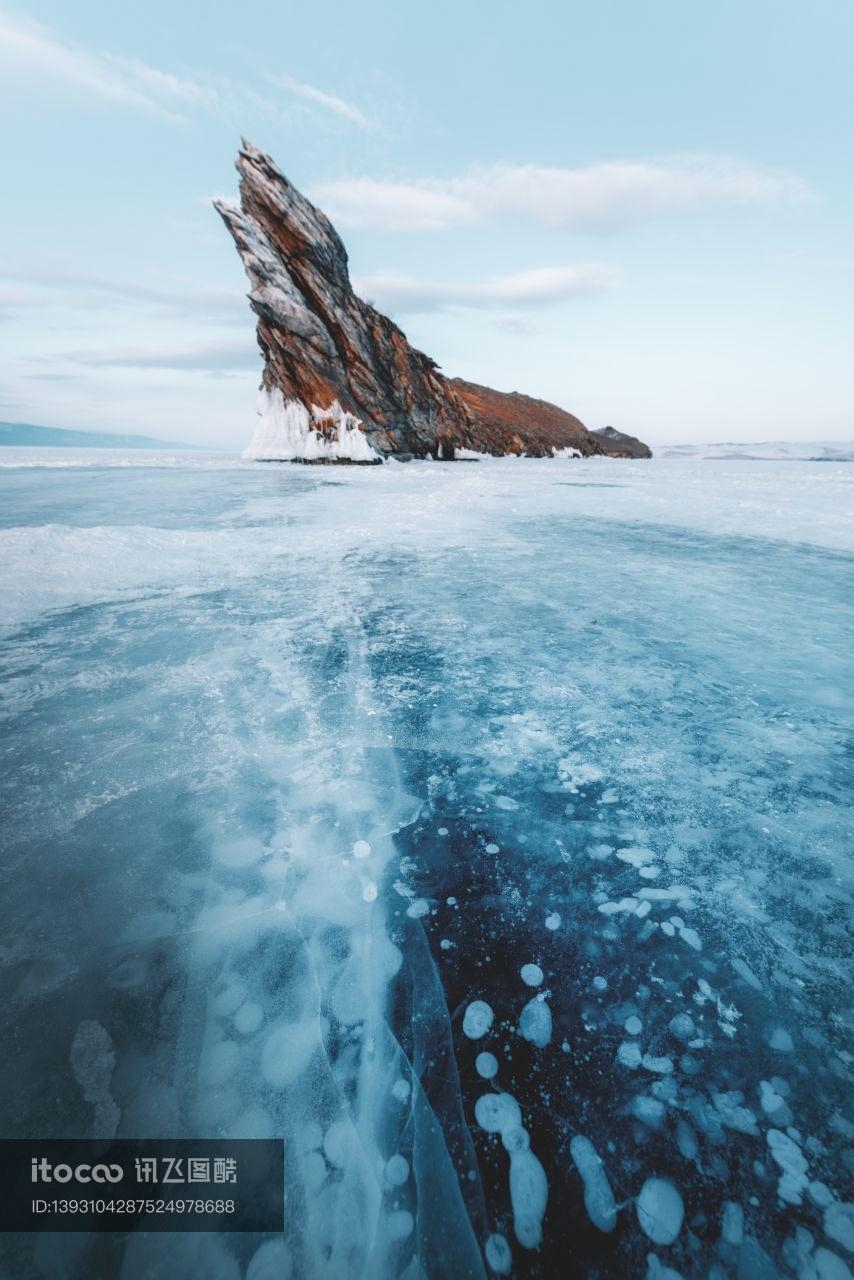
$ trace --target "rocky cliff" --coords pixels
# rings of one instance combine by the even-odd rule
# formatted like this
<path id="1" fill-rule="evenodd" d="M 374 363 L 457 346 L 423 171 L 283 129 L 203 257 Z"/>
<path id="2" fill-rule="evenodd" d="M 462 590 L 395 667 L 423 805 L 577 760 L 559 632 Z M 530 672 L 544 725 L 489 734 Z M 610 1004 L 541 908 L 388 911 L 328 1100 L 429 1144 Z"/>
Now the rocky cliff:
<path id="1" fill-rule="evenodd" d="M 432 359 L 411 347 L 399 327 L 352 291 L 345 247 L 329 220 L 288 181 L 268 156 L 244 140 L 236 162 L 240 177 L 240 203 L 221 199 L 214 202 L 234 239 L 251 284 L 250 303 L 258 318 L 257 337 L 264 359 L 260 426 L 251 450 L 258 457 L 346 458 L 362 462 L 389 455 L 453 457 L 459 448 L 494 454 L 514 453 L 545 456 L 564 449 L 591 456 L 607 451 L 578 419 L 555 406 L 517 394 L 505 394 L 442 375 Z"/>

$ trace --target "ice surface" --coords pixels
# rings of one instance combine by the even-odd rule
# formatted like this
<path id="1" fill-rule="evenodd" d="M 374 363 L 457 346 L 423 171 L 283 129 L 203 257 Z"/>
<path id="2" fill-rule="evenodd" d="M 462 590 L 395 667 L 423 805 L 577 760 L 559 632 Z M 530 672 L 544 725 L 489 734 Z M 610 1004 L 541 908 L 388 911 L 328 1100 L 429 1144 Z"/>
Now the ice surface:
<path id="1" fill-rule="evenodd" d="M 117 1237 L 125 1280 L 297 1277 L 301 1280 L 458 1280 L 490 1274 L 563 1275 L 570 1255 L 579 1275 L 830 1279 L 847 1274 L 851 1063 L 843 1021 L 849 990 L 852 661 L 852 470 L 842 464 L 668 459 L 636 464 L 597 459 L 313 469 L 209 457 L 63 458 L 2 468 L 0 518 L 4 765 L 4 930 L 2 1083 L 8 1135 L 274 1135 L 285 1138 L 289 1208 L 284 1239 Z M 42 1236 L 0 1245 L 2 1271 L 79 1280 L 98 1274 L 103 1241 Z M 605 1163 L 618 1221 L 604 1237 L 571 1144 L 582 1135 Z M 671 1245 L 650 1240 L 673 1229 L 675 1195 L 685 1221 Z M 530 963 L 547 976 L 533 989 L 520 976 Z M 471 1039 L 475 1002 L 490 1010 Z M 673 1189 L 642 1197 L 649 1179 Z"/>

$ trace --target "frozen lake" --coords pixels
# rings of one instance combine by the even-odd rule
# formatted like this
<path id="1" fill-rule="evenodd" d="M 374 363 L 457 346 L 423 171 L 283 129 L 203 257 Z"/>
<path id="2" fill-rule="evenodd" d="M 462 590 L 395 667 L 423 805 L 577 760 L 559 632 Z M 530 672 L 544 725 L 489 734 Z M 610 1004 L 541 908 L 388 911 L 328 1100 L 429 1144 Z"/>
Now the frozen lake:
<path id="1" fill-rule="evenodd" d="M 854 466 L 838 463 L 701 460 L 499 461 L 354 469 L 240 463 L 226 456 L 3 449 L 0 461 L 3 724 L 2 1132 L 6 1136 L 283 1136 L 286 1165 L 285 1240 L 230 1235 L 8 1237 L 0 1250 L 8 1274 L 89 1280 L 120 1258 L 124 1280 L 462 1280 L 480 1276 L 846 1280 L 852 1246 L 851 984 Z"/>

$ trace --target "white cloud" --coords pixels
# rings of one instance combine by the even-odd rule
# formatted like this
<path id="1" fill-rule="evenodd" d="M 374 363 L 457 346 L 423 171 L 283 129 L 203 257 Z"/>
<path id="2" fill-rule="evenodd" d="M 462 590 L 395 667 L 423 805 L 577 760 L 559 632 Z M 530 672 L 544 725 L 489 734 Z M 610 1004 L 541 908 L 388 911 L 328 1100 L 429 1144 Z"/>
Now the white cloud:
<path id="1" fill-rule="evenodd" d="M 615 268 L 606 263 L 590 262 L 569 266 L 540 268 L 498 277 L 479 283 L 421 281 L 404 275 L 388 274 L 358 278 L 353 285 L 361 295 L 373 299 L 378 305 L 398 314 L 433 311 L 454 307 L 492 309 L 510 306 L 541 306 L 612 287 L 616 283 L 617 275 Z"/>
<path id="2" fill-rule="evenodd" d="M 73 351 L 43 358 L 47 363 L 66 362 L 90 368 L 122 368 L 199 371 L 217 374 L 251 369 L 261 371 L 261 358 L 257 345 L 249 339 L 244 340 L 203 342 L 175 345 L 158 345 Z"/>
<path id="3" fill-rule="evenodd" d="M 371 128 L 370 121 L 358 108 L 346 100 L 289 76 L 279 77 L 270 76 L 268 78 L 294 95 L 319 106 L 363 128 Z"/>
<path id="4" fill-rule="evenodd" d="M 451 183 L 446 184 L 444 189 L 438 184 L 414 184 L 387 182 L 367 178 L 324 183 L 315 189 L 315 194 L 333 221 L 343 226 L 391 231 L 431 231 L 461 225 L 476 219 L 477 213 L 468 200 L 450 190 Z"/>
<path id="5" fill-rule="evenodd" d="M 332 181 L 320 185 L 314 192 L 328 214 L 342 225 L 380 230 L 435 230 L 480 222 L 493 218 L 509 218 L 543 227 L 593 231 L 612 230 L 657 216 L 703 209 L 775 204 L 808 199 L 808 188 L 797 176 L 753 166 L 728 157 L 694 156 L 652 161 L 603 162 L 576 169 L 505 164 L 479 169 L 458 178 L 400 182 L 361 178 Z"/>

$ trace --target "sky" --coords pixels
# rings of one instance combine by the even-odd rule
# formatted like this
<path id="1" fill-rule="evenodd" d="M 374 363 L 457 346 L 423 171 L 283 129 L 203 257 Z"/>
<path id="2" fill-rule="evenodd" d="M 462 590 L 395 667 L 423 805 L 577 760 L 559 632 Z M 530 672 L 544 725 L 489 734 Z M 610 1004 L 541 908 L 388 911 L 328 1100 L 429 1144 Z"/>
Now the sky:
<path id="1" fill-rule="evenodd" d="M 9 9 L 0 4 L 0 118 L 3 196 L 0 206 L 0 420 L 139 433 L 220 447 L 241 448 L 252 434 L 261 364 L 240 260 L 210 200 L 237 191 L 233 160 L 242 134 L 270 153 L 287 176 L 331 217 L 347 245 L 353 282 L 449 374 L 551 400 L 594 428 L 612 425 L 653 442 L 853 439 L 854 173 L 852 163 L 854 5 L 846 0 L 746 0 L 586 0 L 379 2 L 245 0 L 238 6 L 196 1 L 37 0 Z"/>

